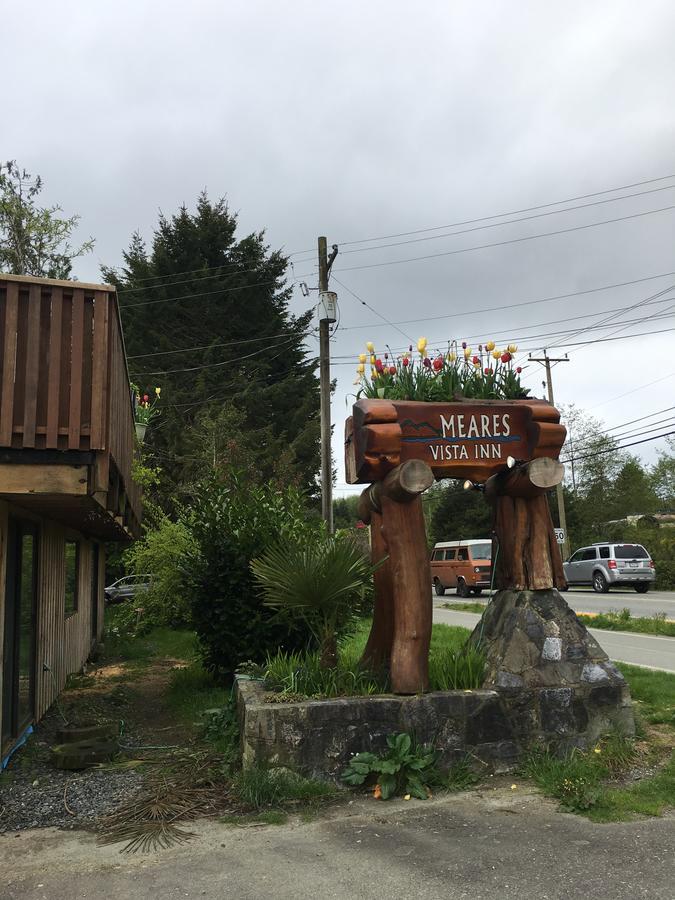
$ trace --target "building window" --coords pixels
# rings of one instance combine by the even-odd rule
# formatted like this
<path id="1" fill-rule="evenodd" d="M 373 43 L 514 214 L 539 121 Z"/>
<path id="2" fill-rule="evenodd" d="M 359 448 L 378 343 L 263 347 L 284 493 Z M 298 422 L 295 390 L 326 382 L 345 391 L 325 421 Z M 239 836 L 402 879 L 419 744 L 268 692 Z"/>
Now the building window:
<path id="1" fill-rule="evenodd" d="M 78 586 L 79 564 L 79 543 L 67 540 L 65 543 L 65 617 L 67 618 L 77 612 L 78 606 Z"/>

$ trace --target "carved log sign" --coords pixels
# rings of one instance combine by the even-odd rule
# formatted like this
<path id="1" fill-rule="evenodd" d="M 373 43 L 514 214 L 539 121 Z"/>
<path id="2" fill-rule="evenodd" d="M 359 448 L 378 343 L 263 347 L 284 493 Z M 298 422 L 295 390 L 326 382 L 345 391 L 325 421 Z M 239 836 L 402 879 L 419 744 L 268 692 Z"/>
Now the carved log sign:
<path id="1" fill-rule="evenodd" d="M 533 399 L 511 401 L 466 401 L 447 403 L 424 403 L 411 401 L 361 400 L 354 405 L 353 414 L 346 422 L 346 478 L 349 483 L 368 483 L 379 480 L 401 463 L 414 459 L 421 460 L 430 466 L 436 478 L 467 478 L 481 483 L 505 468 L 508 456 L 523 462 L 542 457 L 558 458 L 567 430 L 559 424 L 560 414 L 546 401 Z"/>

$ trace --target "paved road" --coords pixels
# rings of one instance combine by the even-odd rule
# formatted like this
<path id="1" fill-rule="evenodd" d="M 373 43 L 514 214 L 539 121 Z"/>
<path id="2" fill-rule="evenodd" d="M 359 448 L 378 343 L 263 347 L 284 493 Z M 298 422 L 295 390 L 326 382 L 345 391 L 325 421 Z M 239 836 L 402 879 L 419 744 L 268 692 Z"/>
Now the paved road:
<path id="1" fill-rule="evenodd" d="M 626 607 L 630 609 L 633 617 L 645 616 L 649 617 L 659 613 L 665 613 L 667 618 L 675 620 L 675 591 L 651 591 L 640 596 L 633 590 L 612 589 L 606 594 L 597 594 L 591 588 L 575 587 L 564 594 L 566 601 L 577 612 L 607 612 L 611 610 L 620 610 Z M 450 602 L 467 602 L 456 596 L 455 590 L 448 590 L 443 598 L 434 597 L 435 601 Z M 484 596 L 477 598 L 472 595 L 468 600 L 481 602 L 485 600 Z"/>
<path id="2" fill-rule="evenodd" d="M 529 897 L 556 900 L 585 897 L 603 900 L 672 900 L 675 895 L 675 820 L 672 816 L 598 826 L 583 818 L 557 812 L 553 802 L 541 799 L 513 776 L 496 789 L 488 781 L 479 791 L 419 801 L 355 799 L 320 820 L 304 824 L 296 820 L 279 827 L 230 828 L 210 820 L 187 825 L 196 837 L 184 845 L 149 854 L 119 854 L 119 846 L 97 846 L 94 834 L 49 829 L 0 838 L 0 899 L 5 900 L 217 900 L 379 900 L 522 900 Z"/>
<path id="3" fill-rule="evenodd" d="M 675 638 L 645 635 L 626 632 L 615 632 L 598 629 L 589 629 L 601 646 L 613 660 L 675 673 Z M 457 625 L 472 629 L 481 618 L 477 614 L 448 610 L 435 606 L 434 611 L 434 621 L 451 625 Z"/>

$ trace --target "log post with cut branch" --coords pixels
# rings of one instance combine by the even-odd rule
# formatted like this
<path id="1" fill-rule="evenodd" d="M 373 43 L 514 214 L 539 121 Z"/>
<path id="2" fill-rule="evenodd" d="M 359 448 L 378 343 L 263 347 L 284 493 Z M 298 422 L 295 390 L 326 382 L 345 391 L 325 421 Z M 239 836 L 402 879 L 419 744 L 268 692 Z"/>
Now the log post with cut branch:
<path id="1" fill-rule="evenodd" d="M 432 624 L 432 608 L 429 584 L 428 558 L 421 495 L 435 481 L 430 467 L 418 460 L 410 460 L 392 470 L 383 480 L 372 485 L 362 493 L 359 504 L 359 515 L 371 524 L 371 549 L 373 561 L 380 561 L 384 553 L 388 553 L 388 560 L 378 571 L 380 575 L 375 582 L 376 594 L 373 624 L 363 657 L 364 664 L 390 664 L 390 678 L 393 692 L 401 694 L 416 693 L 428 689 L 428 657 Z"/>
<path id="2" fill-rule="evenodd" d="M 524 464 L 516 463 L 514 467 L 491 477 L 485 484 L 485 496 L 494 508 L 494 529 L 498 545 L 493 551 L 495 570 L 494 582 L 497 589 L 525 590 L 542 590 L 567 587 L 559 548 L 556 540 L 546 492 L 561 482 L 564 474 L 564 465 L 550 458 L 541 457 Z"/>

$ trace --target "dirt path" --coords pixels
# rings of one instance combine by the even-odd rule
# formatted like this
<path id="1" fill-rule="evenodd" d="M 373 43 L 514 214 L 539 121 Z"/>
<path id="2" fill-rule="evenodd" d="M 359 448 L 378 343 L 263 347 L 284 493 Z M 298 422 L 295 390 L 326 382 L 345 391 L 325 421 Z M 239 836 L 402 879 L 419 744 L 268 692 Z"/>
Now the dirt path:
<path id="1" fill-rule="evenodd" d="M 185 664 L 182 660 L 154 659 L 142 663 L 113 661 L 92 669 L 86 675 L 71 679 L 72 687 L 65 691 L 25 745 L 16 752 L 0 779 L 0 834 L 15 832 L 28 828 L 55 826 L 69 828 L 91 827 L 95 821 L 138 792 L 143 782 L 143 771 L 135 769 L 135 762 L 154 753 L 142 748 L 168 746 L 189 747 L 194 740 L 194 729 L 180 720 L 168 702 L 168 687 L 172 670 Z M 120 723 L 121 732 L 120 743 L 125 758 L 111 765 L 74 772 L 57 770 L 52 760 L 51 748 L 56 742 L 56 734 L 66 721 L 77 724 L 108 722 Z"/>

